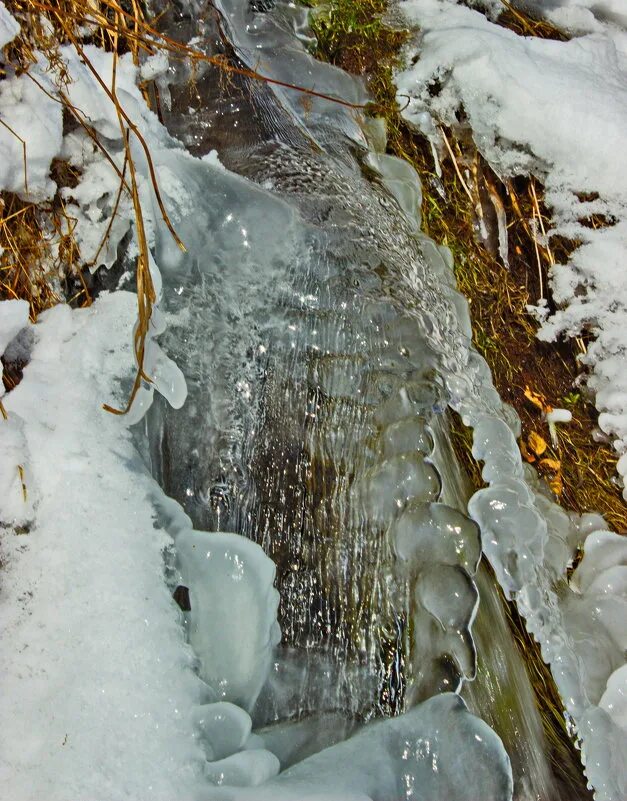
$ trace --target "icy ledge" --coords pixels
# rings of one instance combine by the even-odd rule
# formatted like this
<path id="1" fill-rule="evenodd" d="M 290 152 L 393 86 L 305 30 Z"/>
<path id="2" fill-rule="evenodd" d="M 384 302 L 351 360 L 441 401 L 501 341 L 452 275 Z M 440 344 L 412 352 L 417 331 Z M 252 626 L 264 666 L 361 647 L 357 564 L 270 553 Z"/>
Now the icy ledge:
<path id="1" fill-rule="evenodd" d="M 530 467 L 523 465 L 516 439 L 520 432 L 520 423 L 513 409 L 500 401 L 485 360 L 472 350 L 469 340 L 465 366 L 445 372 L 449 405 L 459 413 L 465 425 L 473 429 L 473 456 L 483 463 L 482 478 L 488 486 L 476 492 L 468 504 L 468 513 L 480 527 L 483 553 L 487 556 L 507 597 L 515 601 L 530 633 L 535 637 L 552 672 L 563 701 L 572 733 L 578 735 L 586 775 L 598 801 L 623 801 L 627 796 L 627 731 L 625 721 L 627 622 L 626 538 L 606 531 L 603 517 L 594 514 L 570 515 L 551 500 L 550 493 Z M 566 574 L 577 548 L 583 545 L 586 555 L 568 583 Z M 458 303 L 468 304 L 457 294 Z"/>

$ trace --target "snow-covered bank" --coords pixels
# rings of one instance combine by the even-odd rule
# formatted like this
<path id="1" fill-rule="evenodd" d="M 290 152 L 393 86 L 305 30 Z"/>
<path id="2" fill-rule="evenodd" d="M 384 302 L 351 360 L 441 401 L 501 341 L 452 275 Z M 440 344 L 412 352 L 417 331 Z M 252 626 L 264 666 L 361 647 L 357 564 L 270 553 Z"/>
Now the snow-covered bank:
<path id="1" fill-rule="evenodd" d="M 595 394 L 601 430 L 613 441 L 619 456 L 627 453 L 627 161 L 627 39 L 621 15 L 608 13 L 603 24 L 599 4 L 594 5 L 600 19 L 587 10 L 588 33 L 565 42 L 521 37 L 489 20 L 484 14 L 450 0 L 408 0 L 399 4 L 410 23 L 420 27 L 420 35 L 407 60 L 416 61 L 396 78 L 405 119 L 423 129 L 428 118 L 446 125 L 456 125 L 458 111 L 463 110 L 478 148 L 499 175 L 534 174 L 545 183 L 547 203 L 552 212 L 554 229 L 548 233 L 581 242 L 567 265 L 555 265 L 551 277 L 553 296 L 560 309 L 551 316 L 544 305 L 537 312 L 542 321 L 539 337 L 547 340 L 589 332 L 595 337 L 582 361 L 592 371 L 587 383 Z M 559 23 L 569 9 L 585 10 L 585 1 L 551 5 L 550 18 Z M 586 221 L 593 215 L 605 216 L 609 226 L 594 229 Z M 618 469 L 623 478 L 627 473 L 627 457 L 620 459 Z"/>
<path id="2" fill-rule="evenodd" d="M 0 762 L 0 783 L 8 797 L 21 801 L 156 799 L 192 798 L 202 757 L 192 731 L 191 708 L 200 699 L 200 683 L 191 666 L 192 655 L 164 579 L 163 550 L 171 543 L 168 535 L 154 524 L 155 511 L 147 497 L 151 479 L 136 469 L 137 457 L 124 421 L 102 410 L 102 401 L 122 401 L 118 380 L 132 378 L 135 363 L 131 346 L 137 299 L 131 294 L 120 292 L 100 298 L 90 309 L 72 311 L 66 306 L 55 307 L 30 328 L 35 341 L 21 384 L 2 399 L 9 419 L 0 423 L 2 462 L 25 465 L 28 504 L 24 504 L 20 484 L 14 480 L 0 487 L 0 521 L 10 524 L 21 504 L 27 511 L 17 517 L 23 528 L 2 530 L 2 569 L 0 589 L 0 729 L 3 733 Z M 19 427 L 27 450 L 10 451 L 12 431 Z M 0 329 L 7 304 L 0 302 Z"/>

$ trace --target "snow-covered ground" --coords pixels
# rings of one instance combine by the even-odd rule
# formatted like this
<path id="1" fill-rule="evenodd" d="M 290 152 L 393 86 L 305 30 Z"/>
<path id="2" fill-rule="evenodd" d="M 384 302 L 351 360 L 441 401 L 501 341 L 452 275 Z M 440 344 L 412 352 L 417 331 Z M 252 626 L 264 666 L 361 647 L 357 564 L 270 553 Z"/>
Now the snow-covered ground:
<path id="1" fill-rule="evenodd" d="M 121 402 L 120 379 L 131 379 L 135 367 L 131 344 L 137 301 L 132 293 L 117 292 L 103 297 L 87 310 L 72 310 L 63 304 L 43 314 L 34 327 L 22 318 L 21 346 L 32 350 L 22 382 L 2 399 L 9 419 L 0 421 L 0 520 L 13 525 L 0 530 L 2 567 L 0 597 L 0 753 L 0 786 L 15 801 L 84 799 L 94 801 L 191 798 L 202 756 L 191 727 L 191 708 L 200 698 L 200 682 L 192 670 L 192 654 L 185 642 L 178 611 L 164 581 L 163 552 L 171 538 L 154 524 L 155 511 L 147 497 L 152 481 L 136 469 L 137 457 L 125 423 L 102 409 L 102 401 Z M 21 301 L 0 303 L 0 339 L 12 308 Z M 17 465 L 24 465 L 25 504 Z"/>
<path id="2" fill-rule="evenodd" d="M 520 36 L 492 21 L 503 7 L 500 1 L 465 3 L 452 0 L 405 0 L 399 4 L 409 23 L 421 29 L 407 59 L 411 66 L 396 76 L 399 98 L 407 121 L 432 132 L 432 123 L 456 124 L 456 112 L 463 108 L 479 150 L 501 177 L 534 173 L 545 185 L 547 203 L 553 215 L 553 233 L 581 243 L 567 264 L 553 266 L 550 286 L 559 310 L 551 316 L 542 304 L 535 310 L 541 321 L 539 337 L 546 340 L 592 332 L 594 338 L 581 362 L 591 371 L 587 382 L 596 399 L 600 428 L 613 442 L 620 458 L 618 468 L 623 479 L 627 474 L 627 206 L 627 12 L 624 0 L 519 1 L 519 7 L 534 7 L 573 35 L 565 42 Z M 581 221 L 595 214 L 605 216 L 610 224 L 595 230 Z M 488 6 L 489 14 L 478 9 Z"/>

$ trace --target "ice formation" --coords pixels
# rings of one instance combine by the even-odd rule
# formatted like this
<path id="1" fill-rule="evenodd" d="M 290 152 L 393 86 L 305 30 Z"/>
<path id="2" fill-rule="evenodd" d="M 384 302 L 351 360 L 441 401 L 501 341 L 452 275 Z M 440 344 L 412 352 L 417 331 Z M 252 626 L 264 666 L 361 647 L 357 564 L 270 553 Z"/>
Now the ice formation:
<path id="1" fill-rule="evenodd" d="M 136 86 L 138 69 L 125 57 L 118 63 L 119 99 L 148 139 L 168 211 L 189 252 L 179 251 L 159 215 L 142 150 L 134 143 L 159 306 L 153 313 L 145 363 L 154 383 L 144 383 L 125 426 L 99 409 L 113 381 L 131 378 L 132 296 L 116 291 L 87 310 L 54 309 L 35 328 L 35 346 L 22 383 L 5 399 L 13 432 L 22 414 L 22 434 L 31 449 L 27 516 L 12 511 L 24 501 L 14 475 L 10 501 L 1 500 L 0 519 L 34 524 L 25 553 L 15 539 L 8 572 L 14 600 L 0 605 L 13 647 L 2 651 L 9 689 L 0 704 L 4 732 L 19 722 L 0 775 L 19 799 L 85 797 L 252 801 L 461 801 L 470 797 L 507 801 L 513 793 L 511 763 L 497 734 L 450 692 L 474 676 L 479 536 L 505 590 L 515 597 L 541 644 L 584 742 L 586 769 L 600 799 L 620 799 L 625 685 L 621 612 L 624 576 L 615 566 L 617 541 L 599 532 L 595 517 L 572 522 L 527 481 L 515 442 L 516 421 L 498 399 L 485 364 L 471 349 L 468 308 L 454 286 L 450 253 L 418 233 L 420 184 L 413 172 L 393 159 L 365 151 L 367 138 L 356 114 L 317 97 L 309 108 L 288 88 L 258 102 L 267 141 L 243 151 L 250 181 L 224 169 L 210 153 L 195 159 L 150 115 Z M 337 70 L 318 67 L 294 36 L 306 39 L 300 12 L 281 2 L 272 14 L 253 14 L 246 2 L 219 2 L 238 55 L 270 77 L 315 84 L 316 90 L 362 102 L 363 87 Z M 474 427 L 474 448 L 488 486 L 471 500 L 474 522 L 444 501 L 434 428 L 449 403 Z M 68 134 L 61 150 L 87 177 L 71 194 L 82 248 L 95 257 L 117 182 L 82 135 Z M 106 138 L 120 167 L 124 152 L 117 118 L 76 53 L 66 51 L 74 99 Z M 126 426 L 145 417 L 150 449 L 137 434 L 145 460 L 172 500 L 143 472 Z M 165 549 L 169 588 L 187 587 L 190 608 L 184 612 L 188 646 L 162 576 Z M 400 653 L 407 653 L 407 698 L 425 701 L 387 720 L 362 724 L 377 714 L 401 711 Z M 584 559 L 561 597 L 554 590 L 577 544 L 587 536 Z M 132 224 L 124 210 L 98 263 L 109 265 Z M 26 321 L 24 311 L 0 304 L 0 331 L 12 339 Z M 103 77 L 110 75 L 111 56 L 92 48 L 89 56 Z M 352 151 L 355 146 L 379 177 L 366 182 Z M 275 561 L 285 641 L 279 648 Z M 599 644 L 591 659 L 582 650 L 589 635 Z M 0 31 L 13 30 L 0 3 Z M 221 531 L 203 531 L 197 522 L 215 522 Z M 155 387 L 169 403 L 153 404 Z M 26 613 L 14 599 L 25 592 Z M 146 68 L 164 75 L 164 63 Z"/>
<path id="2" fill-rule="evenodd" d="M 324 750 L 289 769 L 263 786 L 245 790 L 208 790 L 202 797 L 203 801 L 340 801 L 388 801 L 394 797 L 412 801 L 443 801 L 447 799 L 488 798 L 494 801 L 507 801 L 512 795 L 511 773 L 508 758 L 500 741 L 486 724 L 469 713 L 460 697 L 453 694 L 441 694 L 427 701 L 401 716 L 369 725 L 350 739 Z"/>
<path id="3" fill-rule="evenodd" d="M 181 573 L 181 583 L 188 587 L 191 607 L 189 614 L 189 641 L 200 660 L 199 675 L 215 692 L 216 696 L 251 710 L 267 678 L 273 655 L 273 647 L 281 640 L 276 618 L 279 597 L 274 585 L 275 566 L 258 545 L 236 534 L 189 531 L 178 535 L 175 542 Z M 233 620 L 239 622 L 234 631 Z"/>

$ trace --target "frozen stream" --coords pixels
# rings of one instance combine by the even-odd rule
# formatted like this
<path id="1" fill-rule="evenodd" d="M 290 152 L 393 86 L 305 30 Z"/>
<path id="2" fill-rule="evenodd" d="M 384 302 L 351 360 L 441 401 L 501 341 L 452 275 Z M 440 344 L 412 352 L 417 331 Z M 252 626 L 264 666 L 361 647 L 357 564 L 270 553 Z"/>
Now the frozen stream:
<path id="1" fill-rule="evenodd" d="M 219 84 L 214 71 L 199 71 L 191 93 L 182 67 L 164 105 L 166 126 L 197 156 L 217 148 L 224 170 L 209 156 L 206 171 L 177 151 L 164 151 L 158 168 L 176 176 L 194 202 L 175 207 L 172 219 L 189 252 L 180 254 L 166 233 L 156 242 L 155 255 L 162 272 L 168 327 L 160 342 L 184 373 L 190 395 L 178 411 L 155 401 L 146 422 L 152 471 L 167 495 L 184 509 L 157 499 L 177 549 L 170 575 L 208 693 L 196 721 L 207 751 L 207 799 L 470 800 L 586 798 L 585 781 L 574 787 L 556 779 L 530 682 L 491 577 L 479 563 L 482 545 L 478 525 L 465 515 L 467 491 L 448 439 L 448 404 L 484 425 L 486 460 L 497 471 L 508 461 L 493 444 L 513 440 L 516 421 L 495 395 L 485 363 L 471 350 L 468 305 L 455 289 L 450 254 L 420 233 L 420 180 L 408 166 L 382 153 L 382 132 L 360 112 L 316 97 L 236 76 Z M 269 76 L 361 104 L 367 100 L 361 85 L 347 75 L 311 60 L 297 34 L 306 30 L 302 12 L 290 6 L 227 0 L 217 4 L 229 55 Z M 210 53 L 221 51 L 216 14 L 200 3 L 181 2 L 161 20 L 172 37 L 199 35 Z"/>

